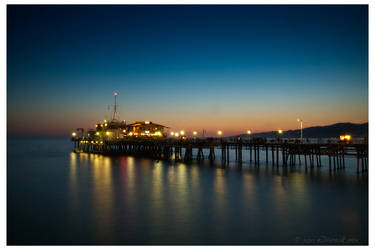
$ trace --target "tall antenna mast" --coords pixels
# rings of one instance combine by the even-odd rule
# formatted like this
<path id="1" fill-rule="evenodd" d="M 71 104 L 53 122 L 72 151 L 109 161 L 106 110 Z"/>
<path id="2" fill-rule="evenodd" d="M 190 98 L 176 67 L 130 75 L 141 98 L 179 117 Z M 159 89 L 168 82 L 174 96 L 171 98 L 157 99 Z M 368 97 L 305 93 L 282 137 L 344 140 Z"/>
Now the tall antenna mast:
<path id="1" fill-rule="evenodd" d="M 117 97 L 118 93 L 115 91 L 114 93 L 115 103 L 114 107 L 113 120 L 115 120 L 117 115 Z"/>

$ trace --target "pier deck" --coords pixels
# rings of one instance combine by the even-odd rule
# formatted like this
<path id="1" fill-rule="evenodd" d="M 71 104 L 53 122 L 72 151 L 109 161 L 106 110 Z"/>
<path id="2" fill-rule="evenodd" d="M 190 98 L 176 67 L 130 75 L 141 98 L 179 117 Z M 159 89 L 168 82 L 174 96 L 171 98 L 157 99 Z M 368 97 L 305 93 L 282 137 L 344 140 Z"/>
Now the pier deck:
<path id="1" fill-rule="evenodd" d="M 357 159 L 357 173 L 366 172 L 368 168 L 368 144 L 332 143 L 321 144 L 290 142 L 273 141 L 269 142 L 261 140 L 246 140 L 230 141 L 222 139 L 213 138 L 180 140 L 171 138 L 155 139 L 142 139 L 138 138 L 130 139 L 123 139 L 107 141 L 91 141 L 80 138 L 74 138 L 74 152 L 80 152 L 102 154 L 107 155 L 112 154 L 145 157 L 163 160 L 171 160 L 188 162 L 194 160 L 199 160 L 207 159 L 213 162 L 217 156 L 221 157 L 224 166 L 230 162 L 230 150 L 235 152 L 235 161 L 241 165 L 243 162 L 243 153 L 249 154 L 250 163 L 258 167 L 262 160 L 277 167 L 295 166 L 297 162 L 311 168 L 322 166 L 321 156 L 328 156 L 329 171 L 345 168 L 345 158 L 354 157 Z M 261 161 L 260 152 L 265 156 Z M 219 149 L 220 154 L 216 153 Z"/>

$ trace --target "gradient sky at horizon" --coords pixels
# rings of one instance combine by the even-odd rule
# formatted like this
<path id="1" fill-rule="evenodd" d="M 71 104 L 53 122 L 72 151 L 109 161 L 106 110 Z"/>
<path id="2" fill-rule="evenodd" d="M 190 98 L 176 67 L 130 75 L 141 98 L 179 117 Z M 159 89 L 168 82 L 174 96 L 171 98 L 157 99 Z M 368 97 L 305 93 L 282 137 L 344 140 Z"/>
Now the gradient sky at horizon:
<path id="1" fill-rule="evenodd" d="M 298 128 L 297 118 L 303 118 L 305 127 L 343 122 L 363 123 L 368 121 L 368 7 L 364 5 L 325 6 L 271 6 L 254 5 L 240 6 L 64 6 L 7 6 L 7 117 L 8 135 L 69 136 L 76 127 L 92 128 L 94 124 L 109 117 L 108 105 L 113 103 L 113 91 L 119 92 L 120 117 L 129 123 L 140 120 L 149 120 L 169 126 L 172 130 L 201 131 L 204 127 L 211 136 L 220 128 L 227 135 L 243 133 L 249 128 L 256 132 Z"/>

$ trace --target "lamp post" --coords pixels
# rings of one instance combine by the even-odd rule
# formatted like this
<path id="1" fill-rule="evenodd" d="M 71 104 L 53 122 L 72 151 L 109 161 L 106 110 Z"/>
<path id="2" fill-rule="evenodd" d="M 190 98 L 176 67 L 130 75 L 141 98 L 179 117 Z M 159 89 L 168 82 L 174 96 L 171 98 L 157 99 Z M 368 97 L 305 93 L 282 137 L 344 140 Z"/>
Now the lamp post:
<path id="1" fill-rule="evenodd" d="M 297 122 L 301 123 L 300 124 L 300 140 L 302 144 L 303 141 L 303 120 L 301 119 L 297 119 Z"/>
<path id="2" fill-rule="evenodd" d="M 198 131 L 193 131 L 194 139 L 196 138 L 197 132 Z"/>
<path id="3" fill-rule="evenodd" d="M 251 139 L 251 135 L 252 131 L 251 130 L 247 130 L 247 134 L 249 135 L 249 143 Z"/>
<path id="4" fill-rule="evenodd" d="M 279 129 L 278 131 L 279 137 L 280 140 L 282 135 L 283 131 L 284 130 Z"/>
<path id="5" fill-rule="evenodd" d="M 219 137 L 220 138 L 221 138 L 222 132 L 220 129 L 217 133 Z"/>

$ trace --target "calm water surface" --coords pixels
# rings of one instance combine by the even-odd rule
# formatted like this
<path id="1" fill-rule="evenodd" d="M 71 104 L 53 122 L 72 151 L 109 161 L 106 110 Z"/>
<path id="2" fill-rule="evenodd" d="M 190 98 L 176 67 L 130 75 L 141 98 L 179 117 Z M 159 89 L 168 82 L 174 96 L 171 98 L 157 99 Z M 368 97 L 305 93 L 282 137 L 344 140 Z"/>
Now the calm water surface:
<path id="1" fill-rule="evenodd" d="M 291 171 L 262 164 L 258 170 L 245 161 L 241 168 L 234 165 L 222 169 L 218 163 L 213 166 L 205 163 L 197 164 L 174 163 L 129 157 L 113 157 L 72 153 L 72 143 L 67 139 L 7 139 L 7 230 L 8 244 L 164 244 L 368 244 L 368 175 L 356 175 L 354 161 L 348 160 L 345 170 L 329 174 L 327 167 L 311 170 L 298 165 Z"/>

